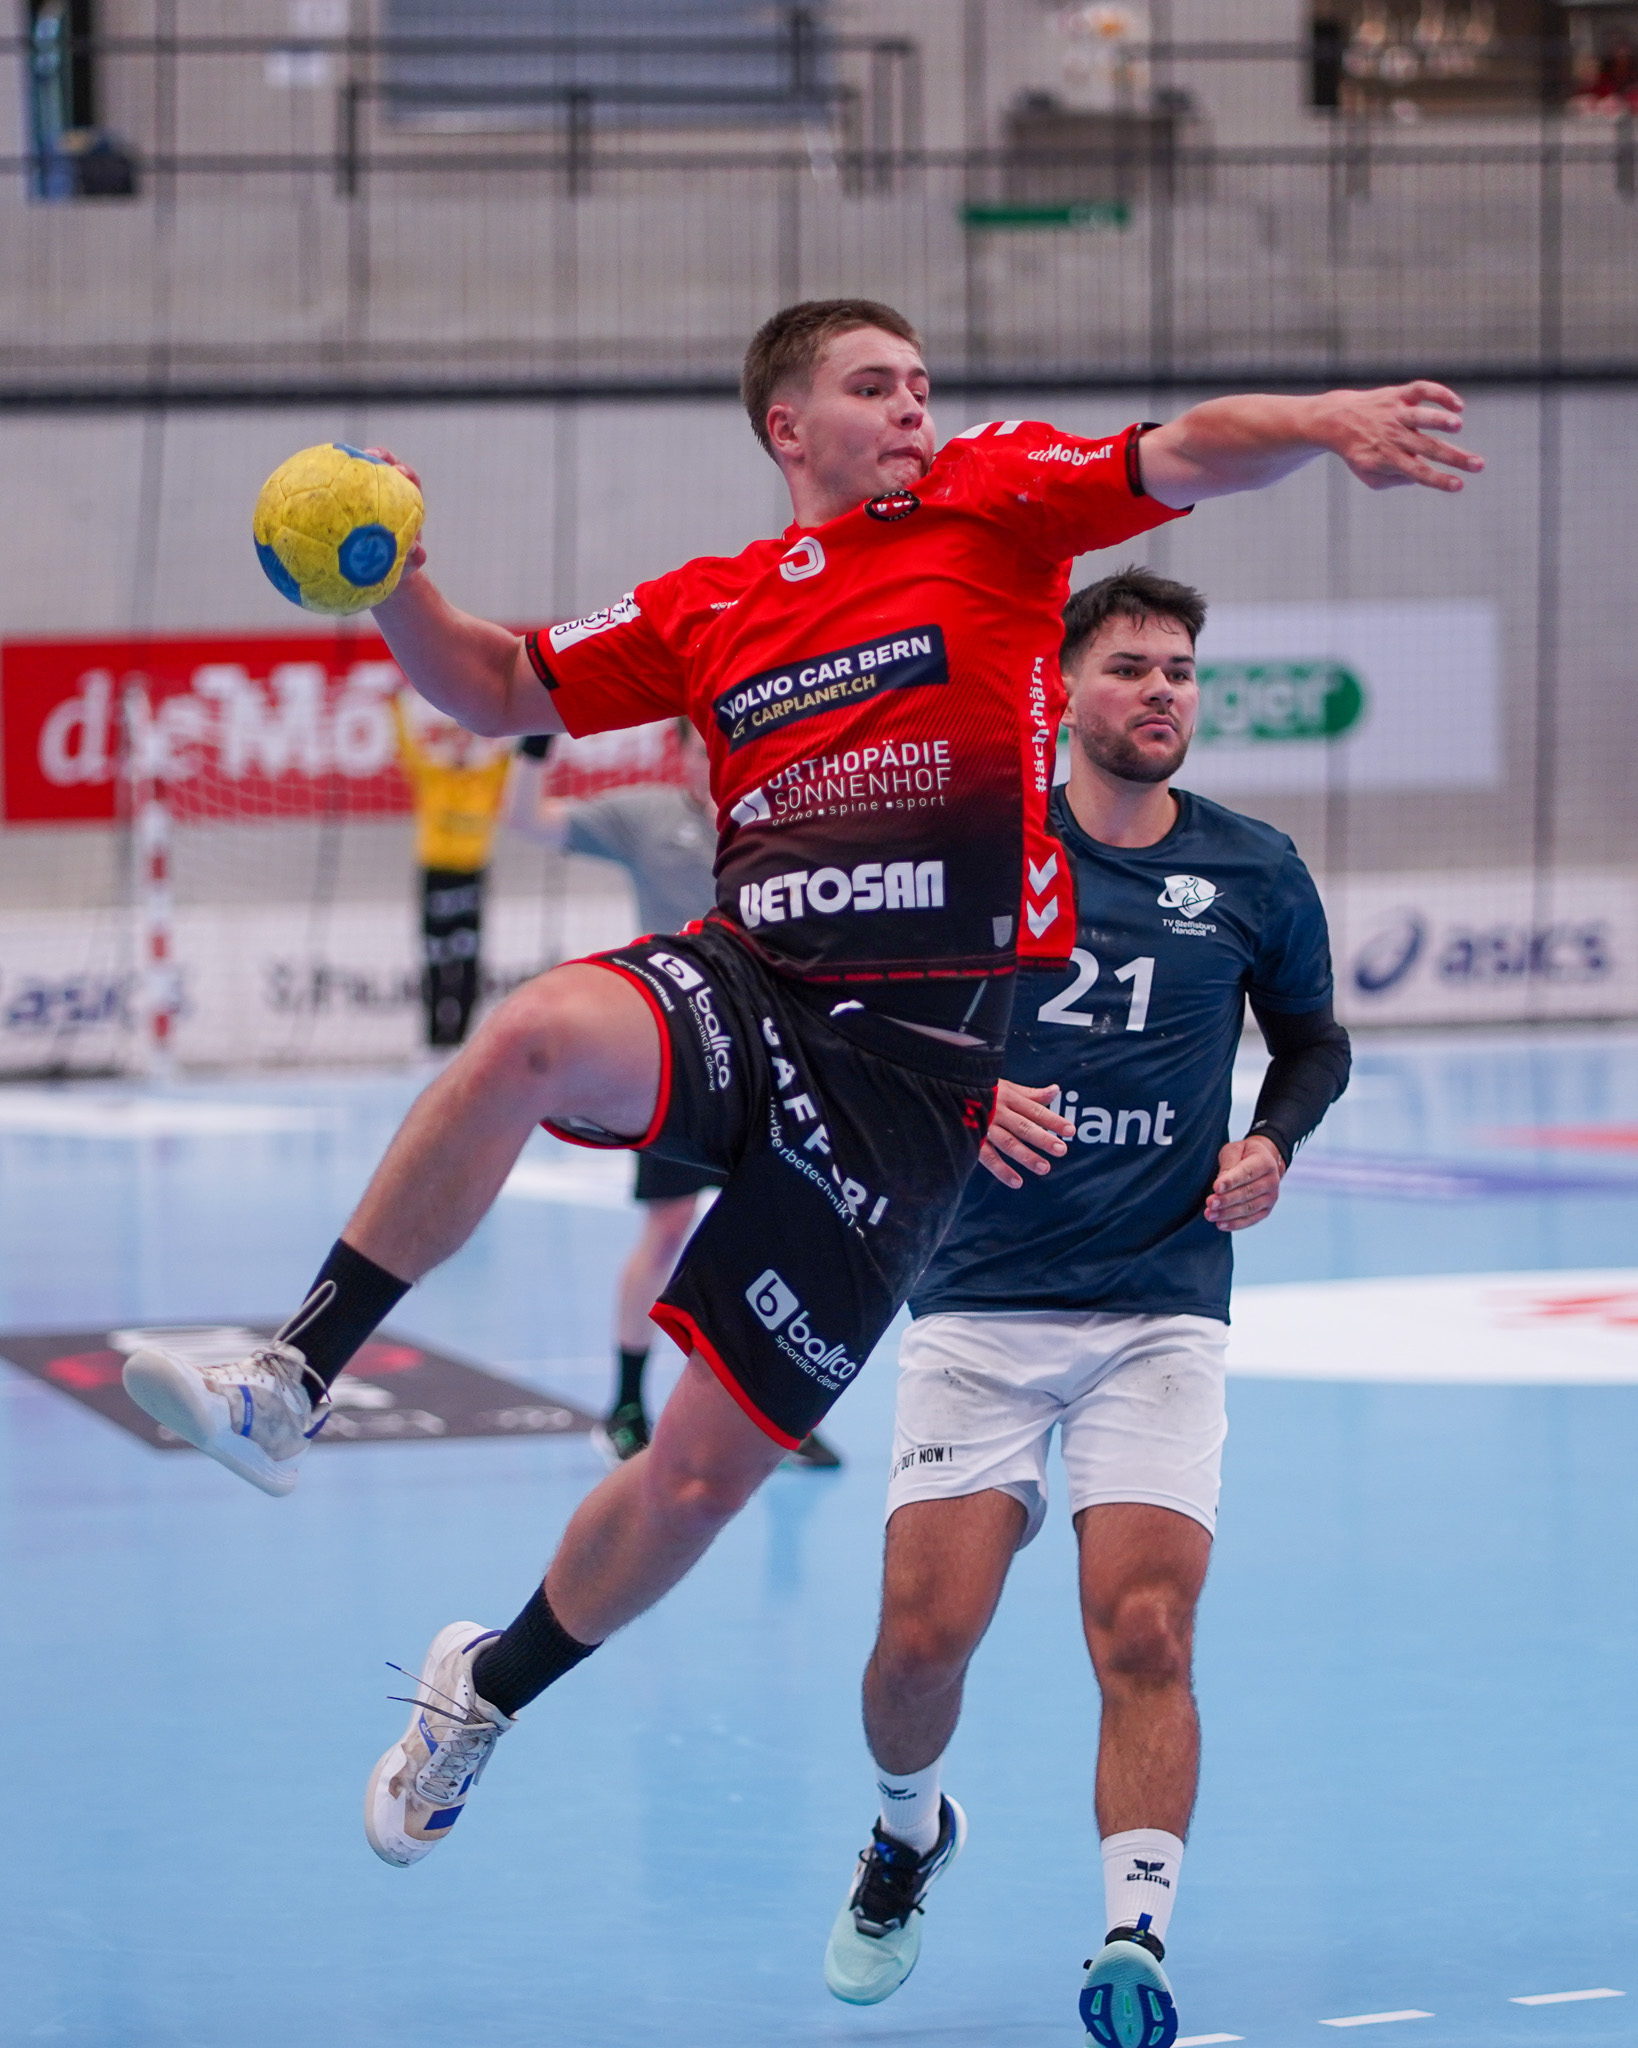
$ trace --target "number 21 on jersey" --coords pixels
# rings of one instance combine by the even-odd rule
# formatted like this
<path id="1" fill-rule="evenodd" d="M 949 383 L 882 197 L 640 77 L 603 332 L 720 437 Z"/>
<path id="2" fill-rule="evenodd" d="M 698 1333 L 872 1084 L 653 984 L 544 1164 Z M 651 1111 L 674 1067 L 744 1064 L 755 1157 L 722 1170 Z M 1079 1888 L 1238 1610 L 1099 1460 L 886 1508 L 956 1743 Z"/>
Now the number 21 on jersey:
<path id="1" fill-rule="evenodd" d="M 1099 963 L 1092 953 L 1076 947 L 1069 955 L 1077 973 L 1069 986 L 1040 1007 L 1037 1014 L 1038 1021 L 1087 1028 L 1093 1028 L 1096 1018 L 1071 1006 L 1097 982 L 1100 971 Z M 1141 956 L 1130 961 L 1115 971 L 1115 980 L 1130 986 L 1129 1008 L 1125 1029 L 1135 1032 L 1143 1031 L 1147 1021 L 1155 962 L 1153 956 Z"/>

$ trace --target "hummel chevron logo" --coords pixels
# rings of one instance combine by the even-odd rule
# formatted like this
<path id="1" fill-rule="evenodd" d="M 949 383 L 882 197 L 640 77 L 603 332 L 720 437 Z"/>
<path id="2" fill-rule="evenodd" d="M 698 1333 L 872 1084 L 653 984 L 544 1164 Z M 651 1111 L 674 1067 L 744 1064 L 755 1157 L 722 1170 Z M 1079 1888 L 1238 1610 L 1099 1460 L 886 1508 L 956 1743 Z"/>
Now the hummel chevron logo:
<path id="1" fill-rule="evenodd" d="M 1038 895 L 1043 894 L 1058 873 L 1058 856 L 1053 852 L 1042 866 L 1037 867 L 1033 861 L 1028 862 L 1029 881 L 1031 890 Z"/>
<path id="2" fill-rule="evenodd" d="M 1025 909 L 1027 922 L 1034 937 L 1038 939 L 1043 935 L 1058 915 L 1058 903 L 1054 900 L 1049 902 L 1039 910 L 1035 904 L 1026 902 Z"/>

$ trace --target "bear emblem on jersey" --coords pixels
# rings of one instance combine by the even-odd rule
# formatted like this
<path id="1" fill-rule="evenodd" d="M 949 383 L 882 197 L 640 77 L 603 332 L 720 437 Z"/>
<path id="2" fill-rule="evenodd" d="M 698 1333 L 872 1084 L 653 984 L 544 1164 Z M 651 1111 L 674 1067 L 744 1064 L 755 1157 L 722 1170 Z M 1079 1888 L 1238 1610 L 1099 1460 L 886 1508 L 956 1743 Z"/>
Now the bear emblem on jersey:
<path id="1" fill-rule="evenodd" d="M 885 492 L 867 502 L 864 508 L 866 515 L 878 521 L 893 522 L 904 519 L 920 508 L 921 500 L 909 489 Z"/>
<path id="2" fill-rule="evenodd" d="M 1156 900 L 1162 908 L 1180 910 L 1186 918 L 1194 919 L 1206 912 L 1218 898 L 1220 892 L 1210 881 L 1197 876 L 1183 874 L 1166 877 L 1166 888 Z"/>

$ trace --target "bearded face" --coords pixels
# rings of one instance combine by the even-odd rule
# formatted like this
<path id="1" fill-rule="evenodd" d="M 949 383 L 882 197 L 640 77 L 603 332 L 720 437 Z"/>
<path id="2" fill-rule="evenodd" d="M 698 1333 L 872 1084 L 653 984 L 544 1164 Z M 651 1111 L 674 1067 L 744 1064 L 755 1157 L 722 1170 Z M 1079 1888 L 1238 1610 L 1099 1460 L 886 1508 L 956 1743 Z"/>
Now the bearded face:
<path id="1" fill-rule="evenodd" d="M 1069 726 L 1072 742 L 1096 771 L 1125 782 L 1151 784 L 1166 782 L 1182 766 L 1199 712 L 1193 645 L 1184 626 L 1167 617 L 1110 618 L 1075 660 L 1066 679 L 1070 696 Z"/>
<path id="2" fill-rule="evenodd" d="M 1084 709 L 1072 730 L 1072 742 L 1078 745 L 1092 765 L 1119 779 L 1141 783 L 1158 783 L 1170 779 L 1181 767 L 1187 752 L 1191 733 L 1183 731 L 1172 713 L 1167 719 L 1148 711 L 1124 722 L 1094 713 L 1089 719 Z"/>

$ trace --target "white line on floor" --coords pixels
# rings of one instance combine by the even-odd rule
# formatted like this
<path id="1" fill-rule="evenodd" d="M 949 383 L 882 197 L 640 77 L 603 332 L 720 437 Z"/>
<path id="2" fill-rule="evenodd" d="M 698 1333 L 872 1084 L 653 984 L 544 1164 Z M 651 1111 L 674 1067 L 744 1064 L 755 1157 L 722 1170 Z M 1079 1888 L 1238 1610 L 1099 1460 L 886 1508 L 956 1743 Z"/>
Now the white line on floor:
<path id="1" fill-rule="evenodd" d="M 1432 2013 L 1417 2009 L 1400 2010 L 1326 2019 L 1318 2023 L 1334 2027 L 1352 2027 L 1387 2023 L 1433 2017 Z"/>
<path id="2" fill-rule="evenodd" d="M 1237 2042 L 1245 2038 L 1231 2033 L 1211 2033 L 1188 2037 L 1180 2037 L 1174 2044 L 1174 2048 L 1215 2048 L 1215 2044 L 1223 2044 Z"/>
<path id="3" fill-rule="evenodd" d="M 57 1136 L 130 1142 L 160 1137 L 215 1138 L 275 1135 L 331 1128 L 337 1120 L 333 1112 L 323 1108 L 225 1101 L 135 1096 L 81 1095 L 52 1090 L 20 1088 L 0 1094 L 0 1131 L 22 1135 Z"/>
<path id="4" fill-rule="evenodd" d="M 1624 1991 L 1608 1988 L 1597 1988 L 1547 1994 L 1538 1994 L 1512 1997 L 1509 2002 L 1530 2006 L 1554 2004 L 1617 1997 L 1625 1995 Z"/>

